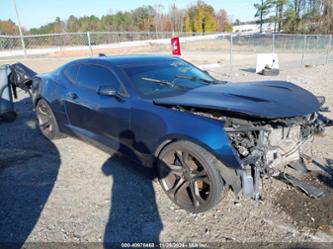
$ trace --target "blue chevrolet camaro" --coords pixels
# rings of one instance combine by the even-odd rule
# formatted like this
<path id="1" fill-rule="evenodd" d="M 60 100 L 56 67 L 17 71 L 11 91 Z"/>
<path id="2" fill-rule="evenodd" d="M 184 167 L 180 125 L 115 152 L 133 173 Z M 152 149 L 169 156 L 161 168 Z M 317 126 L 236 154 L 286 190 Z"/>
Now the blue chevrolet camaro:
<path id="1" fill-rule="evenodd" d="M 184 209 L 194 212 L 201 212 L 210 209 L 222 199 L 226 190 L 230 188 L 237 194 L 241 192 L 248 197 L 258 198 L 260 194 L 260 179 L 265 174 L 271 174 L 288 164 L 301 164 L 301 148 L 304 142 L 312 137 L 315 133 L 322 132 L 329 121 L 320 114 L 324 98 L 317 98 L 309 92 L 291 83 L 278 81 L 270 81 L 235 83 L 218 81 L 205 72 L 182 59 L 168 56 L 103 56 L 99 57 L 75 60 L 50 73 L 38 75 L 33 79 L 32 88 L 33 100 L 41 131 L 48 139 L 54 139 L 69 135 L 91 143 L 107 151 L 117 151 L 146 166 L 156 169 L 162 187 L 171 200 Z"/>

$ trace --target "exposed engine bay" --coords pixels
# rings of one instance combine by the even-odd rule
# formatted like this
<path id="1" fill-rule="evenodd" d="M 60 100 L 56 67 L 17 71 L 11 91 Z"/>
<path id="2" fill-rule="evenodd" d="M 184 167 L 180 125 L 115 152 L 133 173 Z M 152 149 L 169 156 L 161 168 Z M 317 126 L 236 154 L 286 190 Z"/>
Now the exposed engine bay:
<path id="1" fill-rule="evenodd" d="M 226 118 L 225 123 L 225 128 L 234 147 L 239 154 L 243 167 L 252 166 L 259 167 L 262 172 L 269 174 L 271 169 L 283 166 L 300 159 L 300 149 L 305 142 L 312 138 L 313 135 L 324 132 L 325 123 L 321 118 L 322 116 L 315 113 L 304 117 L 300 117 L 284 119 L 272 120 L 252 121 L 230 118 Z"/>
<path id="2" fill-rule="evenodd" d="M 302 149 L 306 142 L 311 142 L 314 136 L 323 134 L 326 126 L 332 126 L 333 122 L 318 112 L 303 116 L 289 118 L 271 119 L 261 119 L 249 117 L 242 117 L 235 115 L 226 116 L 226 114 L 215 110 L 206 110 L 194 108 L 186 108 L 177 106 L 173 108 L 182 111 L 189 111 L 194 114 L 222 121 L 225 129 L 233 146 L 239 157 L 243 171 L 240 174 L 242 178 L 243 192 L 246 197 L 252 197 L 256 199 L 260 198 L 260 178 L 265 175 L 271 176 L 283 171 L 285 166 L 295 163 L 302 163 Z M 319 100 L 323 106 L 325 100 L 320 97 Z M 328 111 L 327 108 L 320 108 L 324 111 Z"/>
<path id="3" fill-rule="evenodd" d="M 331 121 L 327 119 L 319 113 L 314 113 L 309 115 L 300 117 L 272 120 L 250 121 L 238 119 L 227 118 L 225 122 L 225 128 L 234 147 L 238 153 L 244 169 L 242 176 L 243 189 L 245 196 L 257 199 L 261 196 L 259 188 L 260 182 L 260 178 L 264 175 L 270 176 L 279 174 L 279 172 L 284 172 L 284 167 L 297 163 L 303 164 L 302 152 L 304 143 L 312 140 L 314 135 L 319 134 L 323 134 L 326 126 L 333 125 Z"/>

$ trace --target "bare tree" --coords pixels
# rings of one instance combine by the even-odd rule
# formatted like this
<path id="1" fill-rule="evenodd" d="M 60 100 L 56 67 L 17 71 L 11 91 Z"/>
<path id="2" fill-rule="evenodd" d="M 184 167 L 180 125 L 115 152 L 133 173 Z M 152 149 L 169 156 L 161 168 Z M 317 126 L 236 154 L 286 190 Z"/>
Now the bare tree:
<path id="1" fill-rule="evenodd" d="M 155 20 L 155 25 L 156 35 L 157 37 L 157 33 L 160 32 L 158 31 L 163 32 L 164 29 L 163 24 L 163 16 L 164 6 L 161 4 L 159 4 L 154 6 L 155 15 L 154 22 Z"/>
<path id="2" fill-rule="evenodd" d="M 177 33 L 181 33 L 183 30 L 184 25 L 184 21 L 185 11 L 177 8 L 175 4 L 174 4 L 170 6 L 169 10 L 169 14 L 171 21 L 172 32 Z"/>
<path id="3" fill-rule="evenodd" d="M 321 30 L 325 33 L 333 33 L 333 0 L 320 0 L 320 1 L 322 5 L 322 9 L 320 21 Z"/>
<path id="4" fill-rule="evenodd" d="M 220 32 L 225 32 L 230 24 L 228 15 L 226 11 L 227 10 L 222 9 L 217 13 L 216 17 L 217 21 L 217 31 Z M 237 20 L 239 21 L 238 18 Z"/>

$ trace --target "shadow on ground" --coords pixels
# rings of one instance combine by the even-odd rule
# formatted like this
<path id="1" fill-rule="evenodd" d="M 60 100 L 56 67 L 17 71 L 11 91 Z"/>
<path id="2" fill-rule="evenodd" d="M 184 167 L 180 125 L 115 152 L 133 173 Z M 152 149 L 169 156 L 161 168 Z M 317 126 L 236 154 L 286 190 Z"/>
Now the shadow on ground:
<path id="1" fill-rule="evenodd" d="M 27 239 L 38 222 L 44 207 L 51 193 L 57 178 L 61 161 L 59 153 L 53 143 L 44 138 L 39 131 L 32 108 L 30 98 L 26 98 L 15 104 L 18 117 L 16 121 L 11 123 L 0 123 L 0 243 L 10 243 L 11 247 L 20 248 Z M 153 171 L 118 155 L 113 155 L 102 167 L 102 172 L 113 180 L 110 212 L 104 236 L 104 246 L 107 248 L 111 246 L 110 242 L 159 242 L 159 236 L 163 227 L 157 206 L 152 182 L 155 175 Z M 137 146 L 138 144 L 134 138 L 130 137 Z"/>
<path id="2" fill-rule="evenodd" d="M 239 70 L 242 70 L 240 71 L 251 73 L 256 73 L 256 69 L 254 68 L 244 68 Z"/>
<path id="3" fill-rule="evenodd" d="M 108 222 L 105 229 L 104 240 L 105 248 L 109 248 L 112 242 L 159 242 L 159 236 L 163 226 L 158 210 L 155 198 L 155 194 L 152 183 L 153 179 L 152 170 L 135 163 L 119 155 L 115 155 L 105 162 L 102 168 L 104 174 L 112 177 L 113 181 L 111 199 L 111 207 Z"/>
<path id="4" fill-rule="evenodd" d="M 299 228 L 306 227 L 317 230 L 318 229 L 332 236 L 333 236 L 333 204 L 332 206 L 333 198 L 333 176 L 323 171 L 321 172 L 313 172 L 304 174 L 302 178 L 305 182 L 318 188 L 324 191 L 324 196 L 317 199 L 310 198 L 302 192 L 293 188 L 280 192 L 276 197 L 275 204 L 279 205 L 294 221 Z"/>
<path id="5" fill-rule="evenodd" d="M 35 116 L 32 110 L 32 106 L 30 98 L 26 98 L 16 103 L 15 107 L 18 113 L 18 117 L 16 121 L 12 123 L 0 123 L 0 243 L 14 243 L 15 247 L 20 247 L 28 237 L 37 223 L 56 181 L 60 164 L 60 156 L 55 146 L 41 135 L 35 120 Z"/>

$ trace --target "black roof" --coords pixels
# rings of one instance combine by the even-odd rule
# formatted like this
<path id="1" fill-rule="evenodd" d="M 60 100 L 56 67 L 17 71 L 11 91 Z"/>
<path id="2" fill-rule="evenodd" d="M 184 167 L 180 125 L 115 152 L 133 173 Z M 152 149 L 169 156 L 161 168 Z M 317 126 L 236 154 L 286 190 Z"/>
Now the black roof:
<path id="1" fill-rule="evenodd" d="M 179 60 L 179 58 L 174 56 L 162 55 L 114 55 L 116 56 L 113 55 L 109 56 L 105 56 L 86 58 L 77 60 L 74 62 L 100 62 L 98 63 L 104 62 L 109 63 L 115 66 L 122 65 L 136 64 L 147 63 L 156 63 L 164 61 L 168 61 Z"/>

